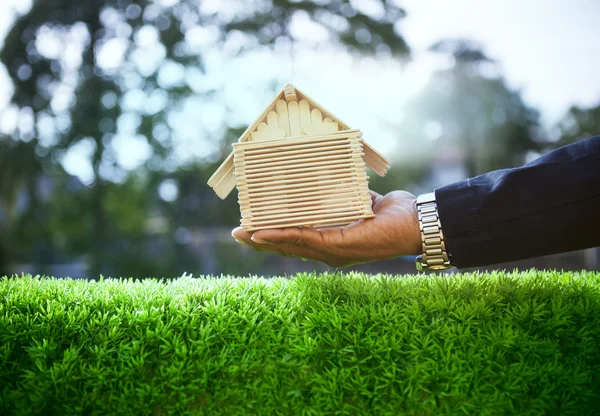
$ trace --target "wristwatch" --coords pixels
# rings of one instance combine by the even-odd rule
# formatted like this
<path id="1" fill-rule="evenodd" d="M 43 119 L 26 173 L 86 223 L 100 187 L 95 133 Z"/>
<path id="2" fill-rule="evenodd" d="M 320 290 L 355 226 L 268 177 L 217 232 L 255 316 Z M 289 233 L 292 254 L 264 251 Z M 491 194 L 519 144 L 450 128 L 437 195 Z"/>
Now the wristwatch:
<path id="1" fill-rule="evenodd" d="M 444 237 L 442 231 L 434 192 L 430 193 L 424 194 L 417 196 L 417 206 L 418 216 L 422 245 L 422 254 L 416 257 L 416 268 L 420 271 L 433 271 L 450 269 L 456 267 L 451 263 L 450 256 L 447 250 Z"/>

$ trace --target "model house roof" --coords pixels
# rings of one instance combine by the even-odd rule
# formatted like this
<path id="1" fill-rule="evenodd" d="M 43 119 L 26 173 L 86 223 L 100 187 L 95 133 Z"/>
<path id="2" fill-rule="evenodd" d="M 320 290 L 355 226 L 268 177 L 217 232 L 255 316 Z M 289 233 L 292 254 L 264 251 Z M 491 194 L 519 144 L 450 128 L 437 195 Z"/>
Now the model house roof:
<path id="1" fill-rule="evenodd" d="M 349 126 L 293 85 L 287 83 L 258 118 L 246 130 L 239 138 L 238 142 L 274 140 L 288 138 L 297 138 L 326 135 L 345 130 L 352 130 Z M 211 177 L 208 182 L 220 198 L 225 199 L 236 186 L 234 160 L 233 151 Z M 383 176 L 388 168 L 388 161 L 367 143 L 364 142 L 364 163 L 377 174 Z"/>

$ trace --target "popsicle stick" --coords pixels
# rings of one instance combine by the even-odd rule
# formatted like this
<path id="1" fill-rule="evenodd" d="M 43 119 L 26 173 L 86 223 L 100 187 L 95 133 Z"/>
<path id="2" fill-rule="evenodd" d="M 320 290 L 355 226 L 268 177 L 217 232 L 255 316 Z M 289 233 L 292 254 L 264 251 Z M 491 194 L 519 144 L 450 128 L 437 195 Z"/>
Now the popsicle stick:
<path id="1" fill-rule="evenodd" d="M 351 189 L 349 192 L 347 188 L 339 188 L 335 190 L 314 191 L 304 197 L 305 194 L 298 194 L 292 197 L 288 194 L 269 195 L 250 199 L 246 198 L 238 198 L 240 205 L 249 206 L 254 208 L 275 205 L 288 204 L 292 206 L 299 203 L 316 203 L 321 200 L 329 198 L 360 198 L 364 193 L 364 191 L 356 189 Z"/>
<path id="2" fill-rule="evenodd" d="M 325 190 L 321 192 L 314 192 L 309 195 L 304 194 L 292 199 L 288 198 L 288 194 L 276 195 L 270 197 L 254 198 L 252 200 L 246 199 L 240 199 L 239 202 L 247 206 L 254 207 L 260 207 L 275 204 L 279 204 L 287 202 L 291 205 L 302 203 L 313 203 L 328 197 L 331 198 L 355 197 L 360 196 L 361 192 L 355 189 L 349 190 L 346 188 L 341 188 L 337 190 Z"/>
<path id="3" fill-rule="evenodd" d="M 237 175 L 249 177 L 254 177 L 276 175 L 280 175 L 290 173 L 310 171 L 318 171 L 333 168 L 339 168 L 349 166 L 354 166 L 353 160 L 349 160 L 333 161 L 335 162 L 328 161 L 324 161 L 311 164 L 305 164 L 301 167 L 291 166 L 279 166 L 275 169 L 271 168 L 259 168 L 261 169 L 254 168 L 249 171 L 246 170 L 241 167 L 236 167 L 235 171 Z"/>
<path id="4" fill-rule="evenodd" d="M 264 160 L 270 160 L 292 155 L 297 157 L 300 156 L 317 155 L 327 151 L 340 150 L 344 151 L 350 154 L 355 151 L 362 152 L 362 145 L 358 143 L 346 143 L 332 144 L 328 143 L 325 145 L 308 149 L 286 149 L 279 152 L 275 152 L 262 154 L 255 154 L 249 155 L 240 152 L 239 154 L 243 156 L 245 161 Z"/>
<path id="5" fill-rule="evenodd" d="M 274 185 L 285 184 L 289 185 L 297 183 L 303 183 L 309 186 L 319 180 L 331 180 L 341 178 L 349 178 L 356 177 L 356 170 L 349 170 L 349 171 L 332 174 L 325 172 L 319 175 L 315 175 L 296 178 L 288 178 L 284 177 L 283 179 L 275 180 L 268 178 L 264 179 L 244 180 L 245 185 L 251 189 L 254 186 L 258 186 L 268 184 L 270 189 L 274 189 Z"/>
<path id="6" fill-rule="evenodd" d="M 240 191 L 249 190 L 258 190 L 267 187 L 272 190 L 278 189 L 278 187 L 286 185 L 288 186 L 290 190 L 295 188 L 297 183 L 304 184 L 307 190 L 312 187 L 333 179 L 346 180 L 356 180 L 368 177 L 365 172 L 358 172 L 355 170 L 350 170 L 345 172 L 341 172 L 336 174 L 328 174 L 314 175 L 311 177 L 293 179 L 287 179 L 284 177 L 276 183 L 272 180 L 265 180 L 261 179 L 257 181 L 249 181 L 244 178 L 238 177 L 238 186 Z"/>
<path id="7" fill-rule="evenodd" d="M 354 167 L 354 163 L 350 160 L 343 160 L 339 161 L 324 161 L 311 164 L 300 165 L 303 167 L 291 166 L 279 166 L 275 169 L 269 168 L 253 169 L 250 171 L 241 170 L 237 172 L 240 168 L 236 168 L 236 173 L 241 176 L 252 177 L 262 177 L 272 175 L 277 175 L 290 174 L 298 172 L 319 171 L 336 168 L 349 167 Z"/>
<path id="8" fill-rule="evenodd" d="M 293 179 L 302 178 L 309 178 L 317 176 L 324 176 L 345 173 L 356 173 L 356 168 L 349 166 L 342 169 L 331 169 L 316 171 L 312 170 L 303 172 L 288 174 L 288 173 L 276 175 L 260 176 L 259 177 L 246 175 L 244 178 L 248 183 L 255 183 L 263 181 L 267 181 L 268 182 L 277 178 L 289 180 Z"/>
<path id="9" fill-rule="evenodd" d="M 234 166 L 232 162 L 231 165 L 226 165 L 226 167 L 230 167 L 229 171 L 223 173 L 219 176 L 221 180 L 216 184 L 212 188 L 219 198 L 224 199 L 228 196 L 231 191 L 235 188 L 236 184 L 236 178 L 234 174 Z"/>
<path id="10" fill-rule="evenodd" d="M 338 131 L 338 123 L 320 123 L 322 124 L 308 126 L 305 130 L 305 133 L 310 136 L 311 135 L 315 135 L 331 133 Z"/>
<path id="11" fill-rule="evenodd" d="M 279 127 L 283 129 L 286 133 L 286 137 L 290 137 L 290 131 L 288 113 L 288 109 L 286 101 L 282 100 L 278 100 L 276 104 L 276 110 L 278 117 L 278 123 Z"/>
<path id="12" fill-rule="evenodd" d="M 257 142 L 249 141 L 241 143 L 233 143 L 234 150 L 241 149 L 245 151 L 249 151 L 253 150 L 258 151 L 263 151 L 270 148 L 281 146 L 304 145 L 316 143 L 331 140 L 358 140 L 363 141 L 361 134 L 340 134 L 340 132 L 335 132 L 337 133 L 324 134 L 308 138 L 309 137 L 288 137 L 274 140 L 267 143 L 263 142 Z"/>
<path id="13" fill-rule="evenodd" d="M 350 216 L 340 218 L 320 219 L 309 220 L 278 224 L 278 225 L 257 223 L 243 226 L 246 231 L 254 231 L 262 229 L 282 228 L 302 226 L 316 228 L 330 227 L 334 225 L 341 226 L 345 226 L 361 219 L 373 218 L 376 215 L 367 213 L 362 215 Z"/>
<path id="14" fill-rule="evenodd" d="M 317 207 L 313 206 L 307 206 L 300 208 L 294 208 L 296 209 L 279 207 L 266 211 L 259 211 L 252 209 L 251 214 L 245 217 L 248 218 L 257 219 L 274 215 L 284 214 L 292 216 L 298 213 L 325 212 L 330 209 L 337 209 L 353 211 L 354 210 L 363 210 L 363 204 L 359 201 L 353 202 L 351 199 L 338 204 L 332 204 L 325 206 L 321 206 Z"/>
<path id="15" fill-rule="evenodd" d="M 264 223 L 287 222 L 301 220 L 309 218 L 328 218 L 353 215 L 363 215 L 363 210 L 352 207 L 344 207 L 337 209 L 333 209 L 326 211 L 312 211 L 293 213 L 276 214 L 270 217 L 250 218 L 242 218 L 242 221 L 247 223 L 251 222 L 256 223 Z"/>
<path id="16" fill-rule="evenodd" d="M 294 208 L 289 208 L 284 204 L 277 205 L 273 205 L 269 211 L 258 211 L 254 209 L 248 208 L 245 212 L 255 215 L 269 215 L 277 213 L 292 213 L 304 211 L 308 210 L 336 208 L 335 204 L 325 205 L 321 206 L 313 204 L 302 207 Z M 337 207 L 351 207 L 354 209 L 371 209 L 372 205 L 369 203 L 362 200 L 350 199 L 342 202 L 344 203 Z"/>
<path id="17" fill-rule="evenodd" d="M 311 162 L 311 163 L 320 161 L 329 160 L 340 160 L 349 159 L 349 156 L 346 154 L 338 154 L 336 155 L 331 155 L 319 157 L 310 157 L 296 158 L 288 161 L 288 160 L 272 162 L 264 163 L 249 163 L 245 166 L 248 168 L 249 166 L 254 167 L 265 167 L 286 165 L 290 166 L 295 165 L 300 165 Z M 357 155 L 362 156 L 363 154 L 362 152 Z"/>
<path id="18" fill-rule="evenodd" d="M 333 178 L 318 180 L 304 181 L 300 181 L 296 183 L 279 185 L 270 185 L 266 186 L 262 184 L 255 185 L 238 183 L 238 189 L 241 194 L 247 192 L 253 196 L 267 192 L 266 189 L 270 191 L 285 190 L 294 190 L 299 188 L 307 191 L 314 190 L 320 187 L 320 186 L 346 182 L 351 182 L 358 178 L 352 174 L 344 175 L 338 178 Z"/>
<path id="19" fill-rule="evenodd" d="M 290 169 L 274 170 L 269 169 L 263 172 L 256 172 L 256 170 L 252 170 L 249 172 L 245 172 L 239 173 L 245 175 L 246 179 L 252 178 L 267 177 L 285 175 L 292 175 L 297 173 L 316 172 L 327 171 L 331 171 L 354 168 L 353 163 L 345 163 L 325 164 L 322 168 L 316 167 L 307 167 Z"/>
<path id="20" fill-rule="evenodd" d="M 240 199 L 251 198 L 257 198 L 274 195 L 289 194 L 287 195 L 300 193 L 309 194 L 312 192 L 318 192 L 327 189 L 347 189 L 353 185 L 353 181 L 349 180 L 345 184 L 343 180 L 333 184 L 319 184 L 318 186 L 314 186 L 310 188 L 294 187 L 290 187 L 286 189 L 266 190 L 254 190 L 250 191 L 247 189 L 240 189 L 238 194 Z"/>
<path id="21" fill-rule="evenodd" d="M 252 166 L 261 165 L 265 165 L 268 163 L 274 163 L 271 161 L 297 161 L 302 160 L 306 161 L 311 160 L 315 160 L 314 156 L 303 151 L 302 155 L 295 154 L 283 156 L 275 158 L 267 158 L 266 160 L 263 158 L 253 158 L 251 159 L 245 158 L 245 165 L 248 170 Z M 343 149 L 330 150 L 328 151 L 321 151 L 313 154 L 321 158 L 326 156 L 341 155 L 338 157 L 342 158 L 346 157 L 350 153 L 348 149 L 341 148 Z"/>
<path id="22" fill-rule="evenodd" d="M 364 159 L 366 165 L 377 174 L 380 176 L 384 176 L 387 171 L 389 167 L 389 163 L 387 161 L 383 156 L 370 146 L 366 143 L 364 143 L 364 150 L 365 154 Z"/>
<path id="23" fill-rule="evenodd" d="M 324 195 L 326 196 L 337 190 L 341 192 L 351 190 L 354 192 L 358 190 L 353 187 L 349 187 L 348 184 L 340 183 L 341 184 L 329 185 L 324 185 L 316 189 L 306 191 L 301 189 L 290 190 L 266 191 L 261 194 L 254 193 L 252 196 L 252 200 L 257 202 L 272 199 L 281 198 L 283 194 L 290 198 L 295 196 L 299 199 L 304 195 L 308 196 L 317 195 Z M 247 191 L 243 191 L 238 194 L 238 199 L 241 201 L 249 200 L 250 198 Z"/>
<path id="24" fill-rule="evenodd" d="M 250 204 L 245 206 L 254 213 L 261 213 L 265 212 L 272 213 L 277 213 L 285 211 L 288 212 L 315 209 L 313 208 L 317 205 L 324 207 L 330 207 L 341 206 L 346 204 L 363 203 L 365 202 L 357 196 L 348 196 L 348 197 L 330 200 L 323 202 L 321 198 L 312 201 L 293 204 L 292 202 L 276 203 L 269 203 L 268 205 L 258 206 Z"/>
<path id="25" fill-rule="evenodd" d="M 355 203 L 348 203 L 343 206 L 331 207 L 319 207 L 305 208 L 304 210 L 300 211 L 285 210 L 284 212 L 272 213 L 255 213 L 249 210 L 243 218 L 247 221 L 256 221 L 254 222 L 288 218 L 290 219 L 302 217 L 314 217 L 333 214 L 337 213 L 343 215 L 361 214 L 371 210 L 371 206 L 365 204 Z"/>
<path id="26" fill-rule="evenodd" d="M 307 100 L 301 100 L 299 103 L 299 113 L 301 126 L 302 134 L 308 134 L 305 129 L 310 128 L 312 123 L 311 119 L 310 106 Z"/>
<path id="27" fill-rule="evenodd" d="M 209 186 L 213 187 L 221 181 L 234 166 L 234 156 L 232 152 L 226 159 L 216 171 L 212 175 L 207 182 Z"/>
<path id="28" fill-rule="evenodd" d="M 285 100 L 288 102 L 292 101 L 296 101 L 297 99 L 296 91 L 294 86 L 290 84 L 287 84 L 283 89 L 285 97 Z"/>
<path id="29" fill-rule="evenodd" d="M 270 111 L 267 115 L 267 123 L 259 123 L 257 130 L 251 134 L 252 141 L 262 141 L 280 139 L 284 138 L 286 135 L 286 131 L 279 127 L 278 115 L 275 111 Z"/>
<path id="30" fill-rule="evenodd" d="M 296 219 L 289 223 L 285 223 L 285 219 L 280 221 L 270 222 L 261 222 L 251 226 L 250 231 L 261 229 L 290 227 L 294 226 L 309 225 L 321 225 L 331 223 L 338 223 L 342 221 L 347 221 L 350 223 L 362 218 L 370 218 L 374 216 L 373 214 L 361 214 L 359 215 L 354 215 L 342 217 L 332 218 L 312 217 L 314 218 Z"/>
<path id="31" fill-rule="evenodd" d="M 293 149 L 289 150 L 284 148 L 280 151 L 276 152 L 272 152 L 261 154 L 257 154 L 257 153 L 249 155 L 245 154 L 244 157 L 245 160 L 256 160 L 261 159 L 276 158 L 281 156 L 314 153 L 317 151 L 321 152 L 322 151 L 344 149 L 348 150 L 354 147 L 361 149 L 361 146 L 357 146 L 356 144 L 349 142 L 337 144 L 336 142 L 332 143 L 325 143 L 317 148 L 314 147 L 306 149 Z"/>
<path id="32" fill-rule="evenodd" d="M 248 142 L 236 143 L 233 144 L 234 149 L 243 149 L 246 151 L 254 150 L 261 151 L 265 149 L 285 145 L 303 145 L 315 143 L 322 141 L 342 139 L 362 139 L 362 133 L 358 132 L 354 133 L 346 131 L 340 131 L 340 132 L 329 134 L 325 134 L 313 137 L 300 136 L 292 137 L 287 137 L 282 139 L 274 140 L 268 143 L 247 141 Z"/>
<path id="33" fill-rule="evenodd" d="M 319 109 L 315 108 L 310 112 L 311 117 L 311 121 L 310 125 L 303 126 L 303 132 L 309 136 L 322 134 L 333 133 L 338 131 L 338 123 L 331 121 L 324 123 L 322 119 L 322 113 Z"/>
<path id="34" fill-rule="evenodd" d="M 280 147 L 261 153 L 247 151 L 243 149 L 236 149 L 234 153 L 249 159 L 247 160 L 274 157 L 290 152 L 297 152 L 297 154 L 301 154 L 303 152 L 312 154 L 333 147 L 346 148 L 350 150 L 353 149 L 363 150 L 362 143 L 357 141 L 343 140 L 333 140 L 335 141 L 319 142 L 312 146 L 292 146 Z"/>
<path id="35" fill-rule="evenodd" d="M 290 128 L 290 135 L 293 137 L 300 136 L 302 135 L 299 108 L 297 101 L 289 101 L 288 104 L 288 113 Z"/>

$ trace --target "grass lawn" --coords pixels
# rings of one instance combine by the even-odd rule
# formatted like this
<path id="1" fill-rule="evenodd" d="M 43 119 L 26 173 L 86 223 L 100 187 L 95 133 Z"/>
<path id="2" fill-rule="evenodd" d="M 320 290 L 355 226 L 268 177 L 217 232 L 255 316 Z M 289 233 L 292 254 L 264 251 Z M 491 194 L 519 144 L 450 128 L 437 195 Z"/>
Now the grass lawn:
<path id="1" fill-rule="evenodd" d="M 520 273 L 469 274 L 440 276 L 368 276 L 357 274 L 300 274 L 291 278 L 192 278 L 187 276 L 171 281 L 145 280 L 117 280 L 83 281 L 25 277 L 0 279 L 0 415 L 23 414 L 163 415 L 174 414 L 239 415 L 253 414 L 268 415 L 408 415 L 513 414 L 580 415 L 600 413 L 600 273 L 570 273 L 531 271 Z"/>

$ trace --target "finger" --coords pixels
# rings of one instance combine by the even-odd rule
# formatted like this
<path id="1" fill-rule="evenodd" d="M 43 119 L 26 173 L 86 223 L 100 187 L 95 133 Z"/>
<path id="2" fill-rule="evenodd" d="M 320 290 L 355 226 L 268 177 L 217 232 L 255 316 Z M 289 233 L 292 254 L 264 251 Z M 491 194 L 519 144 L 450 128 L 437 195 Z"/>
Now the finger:
<path id="1" fill-rule="evenodd" d="M 239 227 L 232 231 L 232 235 L 237 242 L 257 250 L 269 252 L 284 255 L 290 257 L 298 257 L 307 258 L 324 261 L 324 255 L 316 251 L 306 248 L 298 247 L 290 245 L 279 245 L 275 243 L 267 244 L 269 243 L 258 243 L 252 240 L 253 233 L 246 232 L 243 228 Z"/>
<path id="2" fill-rule="evenodd" d="M 374 191 L 370 190 L 370 194 L 372 203 L 375 204 L 381 197 L 382 199 L 382 195 Z"/>
<path id="3" fill-rule="evenodd" d="M 261 250 L 265 249 L 271 252 L 288 257 L 294 257 L 298 258 L 316 260 L 321 262 L 328 263 L 328 259 L 326 255 L 322 251 L 286 244 L 281 245 L 277 244 L 271 244 L 263 245 L 255 245 L 257 249 Z"/>
<path id="4" fill-rule="evenodd" d="M 252 233 L 246 232 L 242 227 L 238 227 L 233 230 L 232 231 L 232 237 L 240 244 L 248 246 L 251 246 L 252 242 L 251 239 Z"/>
<path id="5" fill-rule="evenodd" d="M 256 243 L 263 244 L 285 244 L 308 248 L 319 249 L 326 249 L 328 244 L 327 235 L 337 231 L 329 230 L 321 232 L 313 228 L 307 227 L 302 228 L 296 227 L 287 227 L 289 228 L 263 230 L 255 232 L 251 239 Z"/>
<path id="6" fill-rule="evenodd" d="M 242 244 L 249 246 L 249 247 L 258 251 L 280 255 L 287 257 L 292 257 L 315 260 L 329 264 L 330 260 L 324 252 L 307 248 L 286 244 L 262 244 L 254 243 L 251 239 L 250 242 L 243 242 Z"/>

